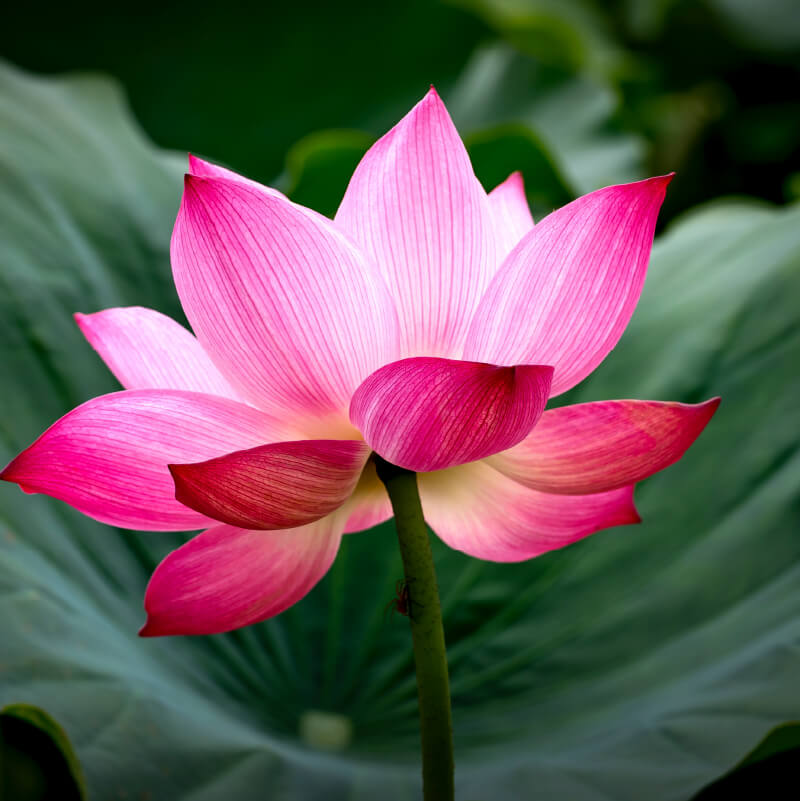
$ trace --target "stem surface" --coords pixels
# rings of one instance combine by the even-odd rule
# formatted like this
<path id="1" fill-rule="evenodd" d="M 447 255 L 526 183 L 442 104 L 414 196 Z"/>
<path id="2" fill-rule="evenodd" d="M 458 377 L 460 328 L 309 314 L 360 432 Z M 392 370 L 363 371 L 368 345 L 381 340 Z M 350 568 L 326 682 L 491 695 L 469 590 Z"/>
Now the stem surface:
<path id="1" fill-rule="evenodd" d="M 423 516 L 415 473 L 388 463 L 375 455 L 377 474 L 385 485 L 393 508 L 409 599 L 409 615 L 417 679 L 421 733 L 423 790 L 425 801 L 454 801 L 454 770 L 451 709 L 448 670 L 441 608 L 430 540 Z"/>

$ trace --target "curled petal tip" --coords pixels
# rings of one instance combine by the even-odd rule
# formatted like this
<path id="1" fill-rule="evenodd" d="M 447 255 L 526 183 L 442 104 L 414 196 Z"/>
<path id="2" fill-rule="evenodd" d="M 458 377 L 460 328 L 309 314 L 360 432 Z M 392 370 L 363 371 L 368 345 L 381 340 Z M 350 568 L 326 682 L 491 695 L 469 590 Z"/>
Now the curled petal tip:
<path id="1" fill-rule="evenodd" d="M 634 496 L 635 484 L 631 484 L 626 487 L 619 490 L 622 495 L 623 502 L 610 514 L 608 519 L 600 528 L 607 528 L 626 525 L 634 525 L 642 523 L 643 521 L 637 509 Z"/>
<path id="2" fill-rule="evenodd" d="M 153 624 L 151 619 L 149 617 L 138 632 L 138 636 L 143 637 L 151 637 L 158 636 L 158 632 Z"/>

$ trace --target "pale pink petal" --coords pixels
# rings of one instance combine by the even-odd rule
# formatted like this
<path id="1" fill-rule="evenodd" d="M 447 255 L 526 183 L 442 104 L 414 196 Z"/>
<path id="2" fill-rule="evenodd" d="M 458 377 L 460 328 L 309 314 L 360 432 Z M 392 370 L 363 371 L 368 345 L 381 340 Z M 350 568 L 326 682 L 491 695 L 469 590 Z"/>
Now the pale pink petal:
<path id="1" fill-rule="evenodd" d="M 238 527 L 257 530 L 294 528 L 318 520 L 341 506 L 353 493 L 371 449 L 361 440 L 304 440 L 268 444 L 232 453 L 200 463 L 168 465 L 176 485 L 176 497 L 181 503 L 216 520 Z"/>
<path id="2" fill-rule="evenodd" d="M 471 317 L 497 265 L 498 260 L 488 199 L 473 172 L 468 155 L 443 104 L 434 89 L 368 151 L 355 171 L 334 220 L 372 257 L 385 278 L 399 310 L 402 356 L 431 355 L 455 357 L 460 353 Z"/>
<path id="3" fill-rule="evenodd" d="M 481 559 L 500 562 L 517 562 L 563 547 L 605 528 L 641 522 L 634 505 L 632 486 L 598 494 L 574 496 L 549 494 L 530 489 L 504 476 L 482 461 L 419 477 L 420 495 L 425 519 L 437 535 L 451 547 Z"/>
<path id="4" fill-rule="evenodd" d="M 371 528 L 392 518 L 393 512 L 389 498 L 384 485 L 377 476 L 374 461 L 369 459 L 364 469 L 349 503 L 349 508 L 352 509 L 345 526 L 345 533 L 351 533 L 365 530 Z"/>
<path id="5" fill-rule="evenodd" d="M 388 291 L 363 255 L 327 220 L 279 197 L 273 197 L 238 181 L 187 176 L 183 200 L 174 231 L 171 249 L 174 276 L 183 307 L 199 341 L 228 380 L 251 402 L 266 409 L 280 408 L 293 417 L 319 417 L 346 410 L 352 392 L 369 372 L 392 358 L 396 351 L 396 315 Z"/>
<path id="6" fill-rule="evenodd" d="M 141 307 L 110 308 L 93 314 L 75 314 L 75 319 L 83 334 L 125 389 L 177 389 L 207 393 L 239 400 L 237 393 L 223 377 L 192 334 L 172 319 L 154 310 Z"/>
<path id="7" fill-rule="evenodd" d="M 212 163 L 204 160 L 190 153 L 188 157 L 189 165 L 189 173 L 194 176 L 210 178 L 221 178 L 236 181 L 251 187 L 268 195 L 286 199 L 285 195 L 272 187 L 268 187 L 254 180 L 248 178 L 227 168 Z"/>
<path id="8" fill-rule="evenodd" d="M 524 485 L 544 492 L 579 495 L 613 490 L 639 481 L 677 461 L 704 429 L 719 405 L 719 397 L 696 405 L 632 400 L 608 401 L 574 405 L 546 411 L 532 433 L 514 448 L 491 457 L 486 461 L 505 475 Z"/>
<path id="9" fill-rule="evenodd" d="M 523 237 L 533 228 L 534 223 L 527 200 L 524 188 L 523 178 L 521 172 L 514 172 L 507 179 L 492 190 L 488 196 L 498 247 L 498 259 L 503 260 Z"/>
<path id="10" fill-rule="evenodd" d="M 213 521 L 178 502 L 167 463 L 199 461 L 280 438 L 281 430 L 268 415 L 236 401 L 203 394 L 172 390 L 129 390 L 93 398 L 62 417 L 5 468 L 0 478 L 16 483 L 27 493 L 43 493 L 63 501 L 103 523 L 142 530 L 188 530 L 204 527 Z"/>
<path id="11" fill-rule="evenodd" d="M 547 216 L 534 227 L 510 254 L 495 276 L 472 320 L 463 358 L 501 364 L 538 363 L 554 365 L 552 396 L 566 391 L 588 375 L 614 347 L 628 323 L 640 295 L 647 267 L 657 214 L 671 175 L 630 184 L 608 187 L 582 197 Z"/>
<path id="12" fill-rule="evenodd" d="M 145 593 L 146 623 L 139 633 L 143 636 L 214 634 L 232 630 L 273 617 L 302 599 L 325 575 L 333 562 L 340 544 L 343 514 L 335 514 L 300 528 L 276 531 L 252 531 L 221 525 L 203 532 L 167 556 L 155 570 Z"/>
<path id="13" fill-rule="evenodd" d="M 368 444 L 384 459 L 396 465 L 418 472 L 436 470 L 479 459 L 506 449 L 519 442 L 529 433 L 543 412 L 547 400 L 552 370 L 549 366 L 529 365 L 506 367 L 429 357 L 418 357 L 398 361 L 384 366 L 368 377 L 353 395 L 350 410 L 351 421 L 359 428 Z"/>

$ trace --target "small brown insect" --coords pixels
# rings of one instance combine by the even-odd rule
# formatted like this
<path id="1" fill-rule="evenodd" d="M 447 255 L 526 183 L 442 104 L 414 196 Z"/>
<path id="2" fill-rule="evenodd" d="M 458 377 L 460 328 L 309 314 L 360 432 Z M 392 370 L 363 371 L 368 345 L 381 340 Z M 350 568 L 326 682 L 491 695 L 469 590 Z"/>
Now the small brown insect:
<path id="1" fill-rule="evenodd" d="M 411 598 L 410 591 L 410 585 L 414 580 L 413 578 L 408 580 L 400 579 L 396 582 L 396 596 L 389 601 L 384 610 L 384 618 L 391 608 L 392 618 L 396 611 L 414 621 L 413 605 L 423 609 L 423 605 Z"/>

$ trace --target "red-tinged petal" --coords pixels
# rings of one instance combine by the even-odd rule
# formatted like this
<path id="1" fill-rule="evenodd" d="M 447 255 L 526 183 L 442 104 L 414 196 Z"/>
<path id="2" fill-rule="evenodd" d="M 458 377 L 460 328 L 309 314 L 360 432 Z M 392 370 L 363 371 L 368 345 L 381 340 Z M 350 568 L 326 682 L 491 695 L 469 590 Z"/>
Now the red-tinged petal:
<path id="1" fill-rule="evenodd" d="M 305 440 L 274 443 L 232 453 L 200 463 L 168 465 L 176 486 L 176 498 L 185 505 L 211 518 L 237 527 L 258 530 L 294 528 L 313 522 L 327 515 L 342 505 L 353 492 L 371 450 L 363 441 L 343 440 Z"/>
<path id="2" fill-rule="evenodd" d="M 502 364 L 537 363 L 554 365 L 552 396 L 566 391 L 591 373 L 614 347 L 630 319 L 644 283 L 657 215 L 671 175 L 631 184 L 607 187 L 582 197 L 547 216 L 534 227 L 514 249 L 498 271 L 480 303 L 471 324 L 463 358 Z"/>
<path id="3" fill-rule="evenodd" d="M 605 528 L 641 522 L 633 502 L 633 486 L 598 494 L 571 496 L 543 493 L 528 488 L 500 474 L 484 461 L 418 477 L 419 489 L 425 519 L 437 535 L 452 548 L 484 560 L 500 562 L 518 562 L 563 547 Z"/>
<path id="4" fill-rule="evenodd" d="M 507 179 L 492 190 L 488 195 L 490 209 L 494 225 L 496 239 L 498 243 L 498 257 L 502 261 L 533 227 L 534 223 L 527 200 L 524 188 L 523 178 L 521 172 L 514 172 Z"/>
<path id="5" fill-rule="evenodd" d="M 547 400 L 552 371 L 549 366 L 529 365 L 506 367 L 429 357 L 416 357 L 385 365 L 367 378 L 353 395 L 350 410 L 351 421 L 359 428 L 368 444 L 384 459 L 407 469 L 422 472 L 436 470 L 480 459 L 506 449 L 519 442 L 529 433 L 543 412 Z"/>
<path id="6" fill-rule="evenodd" d="M 269 195 L 239 181 L 187 175 L 182 203 L 172 238 L 171 253 L 176 286 L 188 318 L 201 344 L 228 380 L 252 403 L 266 409 L 281 408 L 294 419 L 325 416 L 346 410 L 352 392 L 369 372 L 394 357 L 396 350 L 396 315 L 386 287 L 362 254 L 330 221 L 282 198 Z"/>
<path id="7" fill-rule="evenodd" d="M 154 310 L 141 307 L 110 308 L 93 314 L 75 314 L 75 319 L 83 334 L 125 389 L 174 389 L 201 392 L 239 400 L 239 396 L 221 374 L 193 335 L 174 320 Z"/>
<path id="8" fill-rule="evenodd" d="M 526 486 L 543 492 L 579 495 L 609 491 L 637 482 L 676 462 L 701 433 L 717 409 L 720 398 L 715 398 L 698 405 L 631 400 L 598 402 L 568 406 L 546 411 L 532 433 L 514 448 L 489 458 L 487 462 L 505 475 Z"/>
<path id="9" fill-rule="evenodd" d="M 248 178 L 227 168 L 212 163 L 204 160 L 190 153 L 188 157 L 189 167 L 189 173 L 194 176 L 202 178 L 221 178 L 236 181 L 262 192 L 270 196 L 286 199 L 285 195 L 274 188 L 266 186 L 254 180 Z"/>
<path id="10" fill-rule="evenodd" d="M 267 415 L 241 403 L 209 395 L 171 390 L 130 390 L 94 398 L 62 417 L 5 468 L 0 478 L 18 484 L 26 492 L 48 494 L 107 524 L 142 530 L 192 530 L 215 522 L 178 502 L 167 465 L 171 462 L 201 461 L 235 450 L 281 438 L 282 429 Z"/>
<path id="11" fill-rule="evenodd" d="M 303 598 L 327 572 L 336 556 L 341 538 L 342 514 L 335 514 L 300 528 L 277 531 L 252 531 L 221 525 L 203 532 L 167 556 L 155 570 L 145 593 L 146 623 L 140 632 L 140 636 L 197 635 L 220 633 L 252 624 L 277 615 Z"/>
<path id="12" fill-rule="evenodd" d="M 428 355 L 458 357 L 472 315 L 498 263 L 489 202 L 472 169 L 467 153 L 440 98 L 433 90 L 369 150 L 355 170 L 335 219 L 337 225 L 351 236 L 374 261 L 385 278 L 396 303 L 400 320 L 401 356 Z"/>

